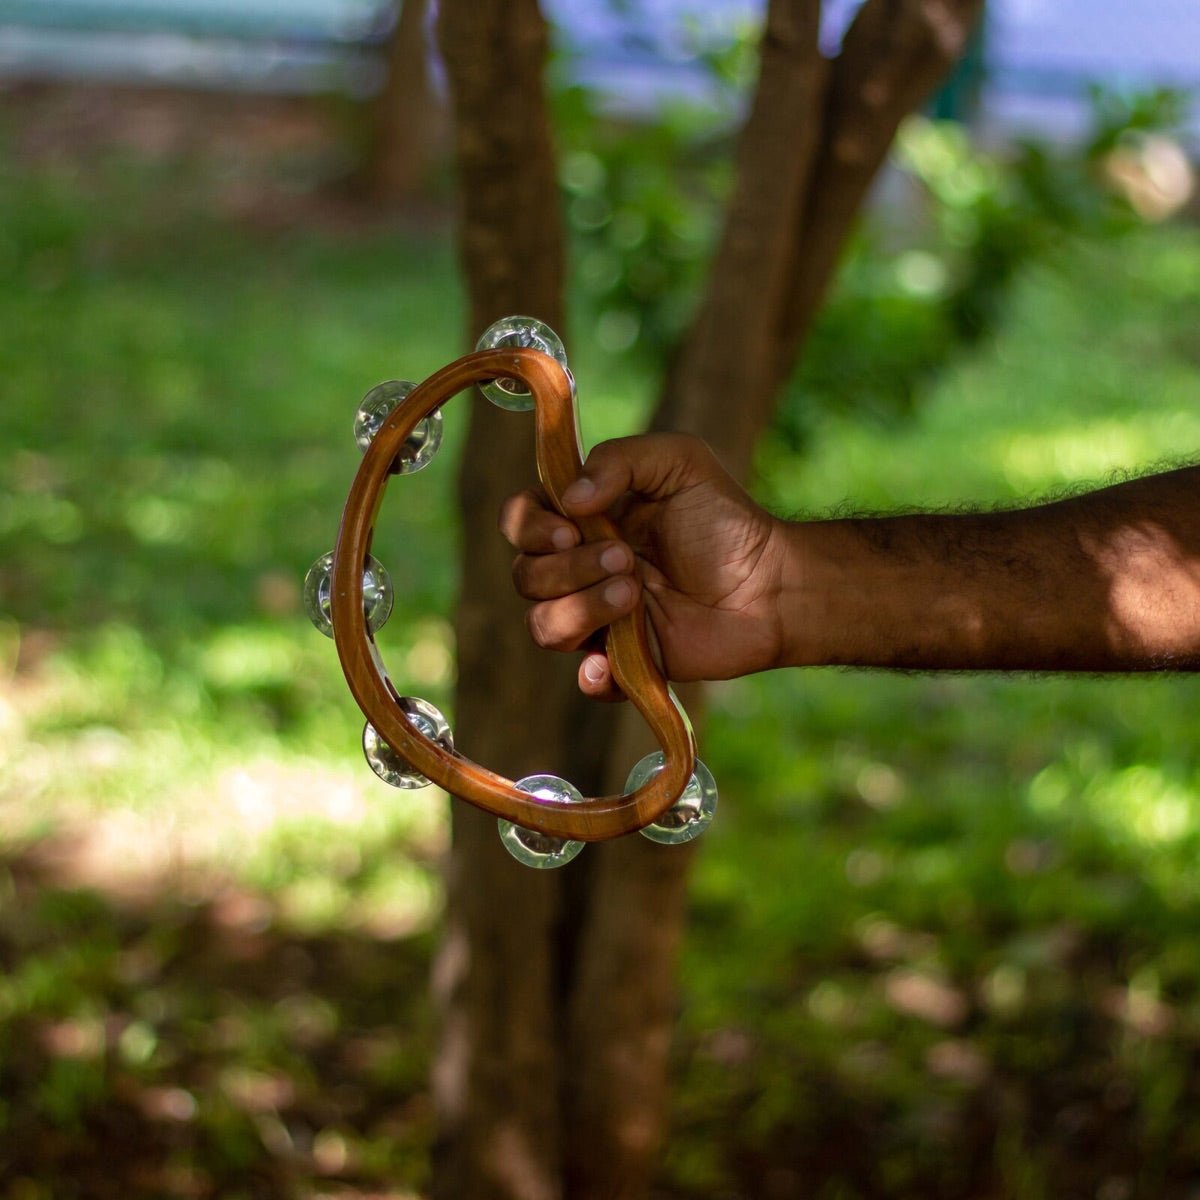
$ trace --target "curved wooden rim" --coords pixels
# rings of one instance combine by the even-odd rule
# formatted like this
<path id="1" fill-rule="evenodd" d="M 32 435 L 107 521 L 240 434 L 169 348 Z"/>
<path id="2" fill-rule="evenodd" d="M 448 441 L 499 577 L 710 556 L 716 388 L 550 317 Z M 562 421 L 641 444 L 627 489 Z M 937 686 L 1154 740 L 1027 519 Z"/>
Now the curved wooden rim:
<path id="1" fill-rule="evenodd" d="M 635 831 L 661 817 L 681 795 L 694 771 L 695 743 L 690 723 L 654 663 L 648 646 L 643 605 L 608 628 L 606 648 L 615 680 L 645 719 L 666 756 L 663 769 L 631 794 L 587 799 L 574 803 L 536 799 L 516 788 L 515 783 L 428 739 L 405 718 L 367 626 L 364 612 L 362 576 L 392 465 L 415 425 L 466 387 L 501 377 L 521 379 L 533 395 L 537 462 L 540 479 L 553 504 L 561 509 L 561 493 L 581 473 L 582 459 L 573 384 L 568 373 L 552 358 L 536 350 L 515 348 L 474 352 L 449 364 L 416 387 L 387 418 L 366 451 L 347 498 L 334 554 L 331 605 L 334 638 L 345 677 L 357 704 L 384 741 L 416 769 L 447 792 L 497 816 L 551 836 L 587 841 L 605 840 Z M 599 515 L 576 521 L 586 542 L 618 537 L 609 518 Z"/>

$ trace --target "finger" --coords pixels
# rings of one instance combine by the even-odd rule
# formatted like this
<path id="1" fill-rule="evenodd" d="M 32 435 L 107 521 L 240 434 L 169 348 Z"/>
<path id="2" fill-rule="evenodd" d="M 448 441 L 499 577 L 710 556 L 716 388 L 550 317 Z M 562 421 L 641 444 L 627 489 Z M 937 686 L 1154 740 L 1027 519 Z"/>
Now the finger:
<path id="1" fill-rule="evenodd" d="M 560 553 L 519 555 L 513 563 L 513 580 L 519 594 L 530 600 L 554 599 L 589 587 L 611 576 L 629 573 L 634 565 L 633 551 L 622 542 L 607 541 L 587 544 Z"/>
<path id="2" fill-rule="evenodd" d="M 581 540 L 577 528 L 552 509 L 543 494 L 533 489 L 529 489 L 508 498 L 502 505 L 498 524 L 501 533 L 512 546 L 526 553 L 543 554 L 569 549 Z"/>
<path id="3" fill-rule="evenodd" d="M 584 656 L 578 672 L 578 684 L 581 691 L 590 698 L 610 702 L 624 701 L 626 697 L 615 683 L 607 657 L 601 653 L 592 653 Z"/>
<path id="4" fill-rule="evenodd" d="M 701 439 L 686 434 L 652 434 L 607 441 L 596 446 L 588 456 L 580 476 L 562 494 L 563 505 L 569 513 L 588 515 L 606 510 L 625 493 L 630 492 L 653 498 L 666 496 L 721 472 L 722 468 L 712 451 Z"/>
<path id="5" fill-rule="evenodd" d="M 574 651 L 584 645 L 590 636 L 633 609 L 639 590 L 636 579 L 629 575 L 622 575 L 561 597 L 534 604 L 527 610 L 526 619 L 530 635 L 536 644 L 545 648 L 562 651 Z"/>

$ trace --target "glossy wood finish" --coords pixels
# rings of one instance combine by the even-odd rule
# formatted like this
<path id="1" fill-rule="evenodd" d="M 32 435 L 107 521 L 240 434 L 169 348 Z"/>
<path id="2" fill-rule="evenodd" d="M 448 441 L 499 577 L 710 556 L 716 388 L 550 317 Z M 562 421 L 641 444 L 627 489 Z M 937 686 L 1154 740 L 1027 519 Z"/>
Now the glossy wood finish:
<path id="1" fill-rule="evenodd" d="M 431 376 L 410 393 L 389 416 L 366 451 L 347 498 L 334 556 L 331 601 L 334 639 L 346 679 L 358 705 L 385 742 L 417 770 L 450 793 L 500 817 L 551 836 L 588 841 L 605 840 L 634 831 L 660 818 L 680 797 L 694 770 L 695 742 L 689 721 L 653 661 L 647 639 L 643 606 L 608 628 L 606 647 L 614 678 L 648 723 L 666 757 L 663 769 L 634 793 L 569 803 L 536 799 L 516 788 L 515 783 L 428 739 L 406 719 L 366 624 L 361 577 L 393 462 L 416 424 L 465 388 L 500 377 L 520 379 L 532 392 L 538 472 L 548 497 L 561 510 L 561 493 L 581 473 L 582 461 L 573 380 L 555 360 L 532 349 L 498 349 L 467 354 Z M 599 515 L 576 520 L 586 541 L 604 540 L 618 536 L 609 518 Z M 528 419 L 525 413 L 513 412 L 511 420 Z"/>

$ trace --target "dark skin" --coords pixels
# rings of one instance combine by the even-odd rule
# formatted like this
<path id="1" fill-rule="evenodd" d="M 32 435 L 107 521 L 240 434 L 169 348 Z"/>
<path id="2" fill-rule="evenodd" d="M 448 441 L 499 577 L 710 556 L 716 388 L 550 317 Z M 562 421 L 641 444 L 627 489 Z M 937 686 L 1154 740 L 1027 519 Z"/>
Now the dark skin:
<path id="1" fill-rule="evenodd" d="M 687 436 L 664 434 L 614 440 L 595 447 L 563 503 L 572 516 L 609 512 L 624 540 L 582 545 L 577 526 L 551 509 L 539 491 L 525 491 L 505 502 L 499 528 L 518 552 L 513 575 L 519 593 L 532 601 L 527 620 L 535 643 L 559 651 L 584 651 L 578 678 L 582 691 L 597 698 L 618 698 L 597 636 L 611 621 L 628 612 L 642 593 L 668 678 L 678 681 L 729 678 L 775 667 L 837 664 L 928 670 L 1138 671 L 1200 668 L 1200 467 L 1184 467 L 1043 505 L 1007 512 L 786 522 L 766 512 L 726 473 L 705 443 Z"/>

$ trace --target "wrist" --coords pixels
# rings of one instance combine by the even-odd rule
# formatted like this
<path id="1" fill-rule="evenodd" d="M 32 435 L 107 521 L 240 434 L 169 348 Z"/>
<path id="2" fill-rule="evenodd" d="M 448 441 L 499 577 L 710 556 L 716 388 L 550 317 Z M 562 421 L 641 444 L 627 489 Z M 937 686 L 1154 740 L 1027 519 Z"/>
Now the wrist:
<path id="1" fill-rule="evenodd" d="M 935 569 L 911 538 L 906 538 L 903 517 L 781 522 L 782 567 L 780 592 L 781 666 L 913 666 L 927 655 L 937 657 L 937 651 L 928 644 L 934 630 L 965 632 L 961 627 L 968 617 L 953 589 L 939 585 Z"/>
<path id="2" fill-rule="evenodd" d="M 860 573 L 851 566 L 852 547 L 845 521 L 811 521 L 791 522 L 778 519 L 775 536 L 779 551 L 778 623 L 780 652 L 778 666 L 815 666 L 849 662 L 857 658 L 850 644 L 853 634 L 864 627 L 864 592 Z"/>

